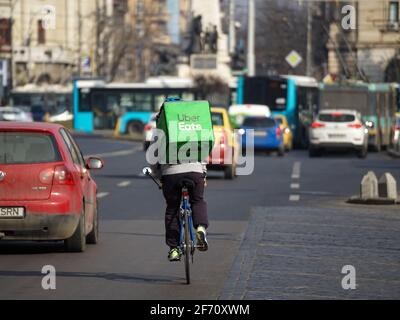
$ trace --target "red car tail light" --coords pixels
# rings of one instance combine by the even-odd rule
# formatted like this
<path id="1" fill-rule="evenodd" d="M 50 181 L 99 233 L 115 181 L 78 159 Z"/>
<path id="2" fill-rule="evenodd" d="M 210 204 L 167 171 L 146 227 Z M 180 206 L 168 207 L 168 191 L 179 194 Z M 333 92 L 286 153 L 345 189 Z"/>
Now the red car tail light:
<path id="1" fill-rule="evenodd" d="M 226 143 L 227 139 L 227 135 L 225 131 L 223 131 L 223 132 L 220 139 L 220 146 L 222 149 L 225 148 Z"/>
<path id="2" fill-rule="evenodd" d="M 54 184 L 65 185 L 73 185 L 75 184 L 74 179 L 72 174 L 65 166 L 61 165 L 62 166 L 58 166 L 55 168 L 54 177 Z"/>
<path id="3" fill-rule="evenodd" d="M 317 122 L 313 122 L 311 125 L 311 126 L 313 129 L 325 127 L 325 124 Z"/>
<path id="4" fill-rule="evenodd" d="M 276 129 L 276 135 L 278 139 L 280 138 L 281 134 L 281 130 L 278 126 Z"/>
<path id="5" fill-rule="evenodd" d="M 54 175 L 54 168 L 51 168 L 44 170 L 40 172 L 39 176 L 40 182 L 44 184 L 52 184 L 53 179 Z"/>
<path id="6" fill-rule="evenodd" d="M 359 129 L 363 126 L 361 125 L 363 124 L 357 123 L 353 124 L 349 124 L 348 127 L 352 128 Z"/>
<path id="7" fill-rule="evenodd" d="M 152 129 L 152 126 L 150 124 L 146 124 L 144 127 L 144 131 L 148 131 Z"/>

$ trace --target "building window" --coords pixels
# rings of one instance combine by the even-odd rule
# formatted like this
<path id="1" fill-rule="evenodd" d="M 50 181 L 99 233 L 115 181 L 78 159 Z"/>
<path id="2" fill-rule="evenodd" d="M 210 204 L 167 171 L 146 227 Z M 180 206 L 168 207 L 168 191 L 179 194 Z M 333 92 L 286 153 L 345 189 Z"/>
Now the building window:
<path id="1" fill-rule="evenodd" d="M 5 46 L 10 46 L 11 44 L 11 26 L 10 19 L 2 18 L 0 20 L 0 47 Z"/>
<path id="2" fill-rule="evenodd" d="M 390 1 L 389 6 L 389 21 L 390 23 L 394 23 L 399 22 L 399 2 L 397 1 Z"/>
<path id="3" fill-rule="evenodd" d="M 43 22 L 42 20 L 38 20 L 38 44 L 45 44 L 46 40 L 46 36 L 45 29 L 43 26 Z"/>

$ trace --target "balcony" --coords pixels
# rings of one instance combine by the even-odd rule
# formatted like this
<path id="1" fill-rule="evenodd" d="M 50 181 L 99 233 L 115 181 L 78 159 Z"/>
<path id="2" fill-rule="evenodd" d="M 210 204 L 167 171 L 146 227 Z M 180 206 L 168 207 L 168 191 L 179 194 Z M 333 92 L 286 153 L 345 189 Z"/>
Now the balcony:
<path id="1" fill-rule="evenodd" d="M 72 51 L 68 50 L 58 47 L 37 47 L 19 46 L 14 48 L 13 58 L 16 63 L 43 63 L 66 64 L 74 64 L 74 57 Z"/>

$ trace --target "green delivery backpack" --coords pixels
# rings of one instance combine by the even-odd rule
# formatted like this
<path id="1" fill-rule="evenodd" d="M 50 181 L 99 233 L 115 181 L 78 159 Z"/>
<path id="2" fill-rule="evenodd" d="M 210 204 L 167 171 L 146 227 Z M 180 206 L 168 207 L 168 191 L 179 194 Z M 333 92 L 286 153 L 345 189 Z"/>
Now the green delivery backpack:
<path id="1" fill-rule="evenodd" d="M 210 105 L 208 101 L 183 101 L 175 99 L 167 99 L 163 104 L 157 119 L 157 128 L 164 132 L 165 138 L 162 142 L 162 153 L 158 155 L 162 163 L 168 163 L 172 164 L 199 161 L 206 161 L 214 145 L 214 138 L 213 127 L 211 117 Z"/>

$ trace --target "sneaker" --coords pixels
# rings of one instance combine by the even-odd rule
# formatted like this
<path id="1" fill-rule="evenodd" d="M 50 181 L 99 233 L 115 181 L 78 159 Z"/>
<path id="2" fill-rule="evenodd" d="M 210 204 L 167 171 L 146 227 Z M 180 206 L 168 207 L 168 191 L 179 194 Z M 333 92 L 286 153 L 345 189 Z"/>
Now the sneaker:
<path id="1" fill-rule="evenodd" d="M 169 252 L 168 257 L 169 261 L 173 262 L 174 261 L 180 261 L 181 257 L 182 254 L 180 249 L 178 248 L 172 248 Z"/>
<path id="2" fill-rule="evenodd" d="M 208 243 L 206 237 L 206 230 L 204 226 L 198 226 L 197 231 L 196 229 L 197 247 L 199 251 L 207 251 L 208 249 Z"/>

